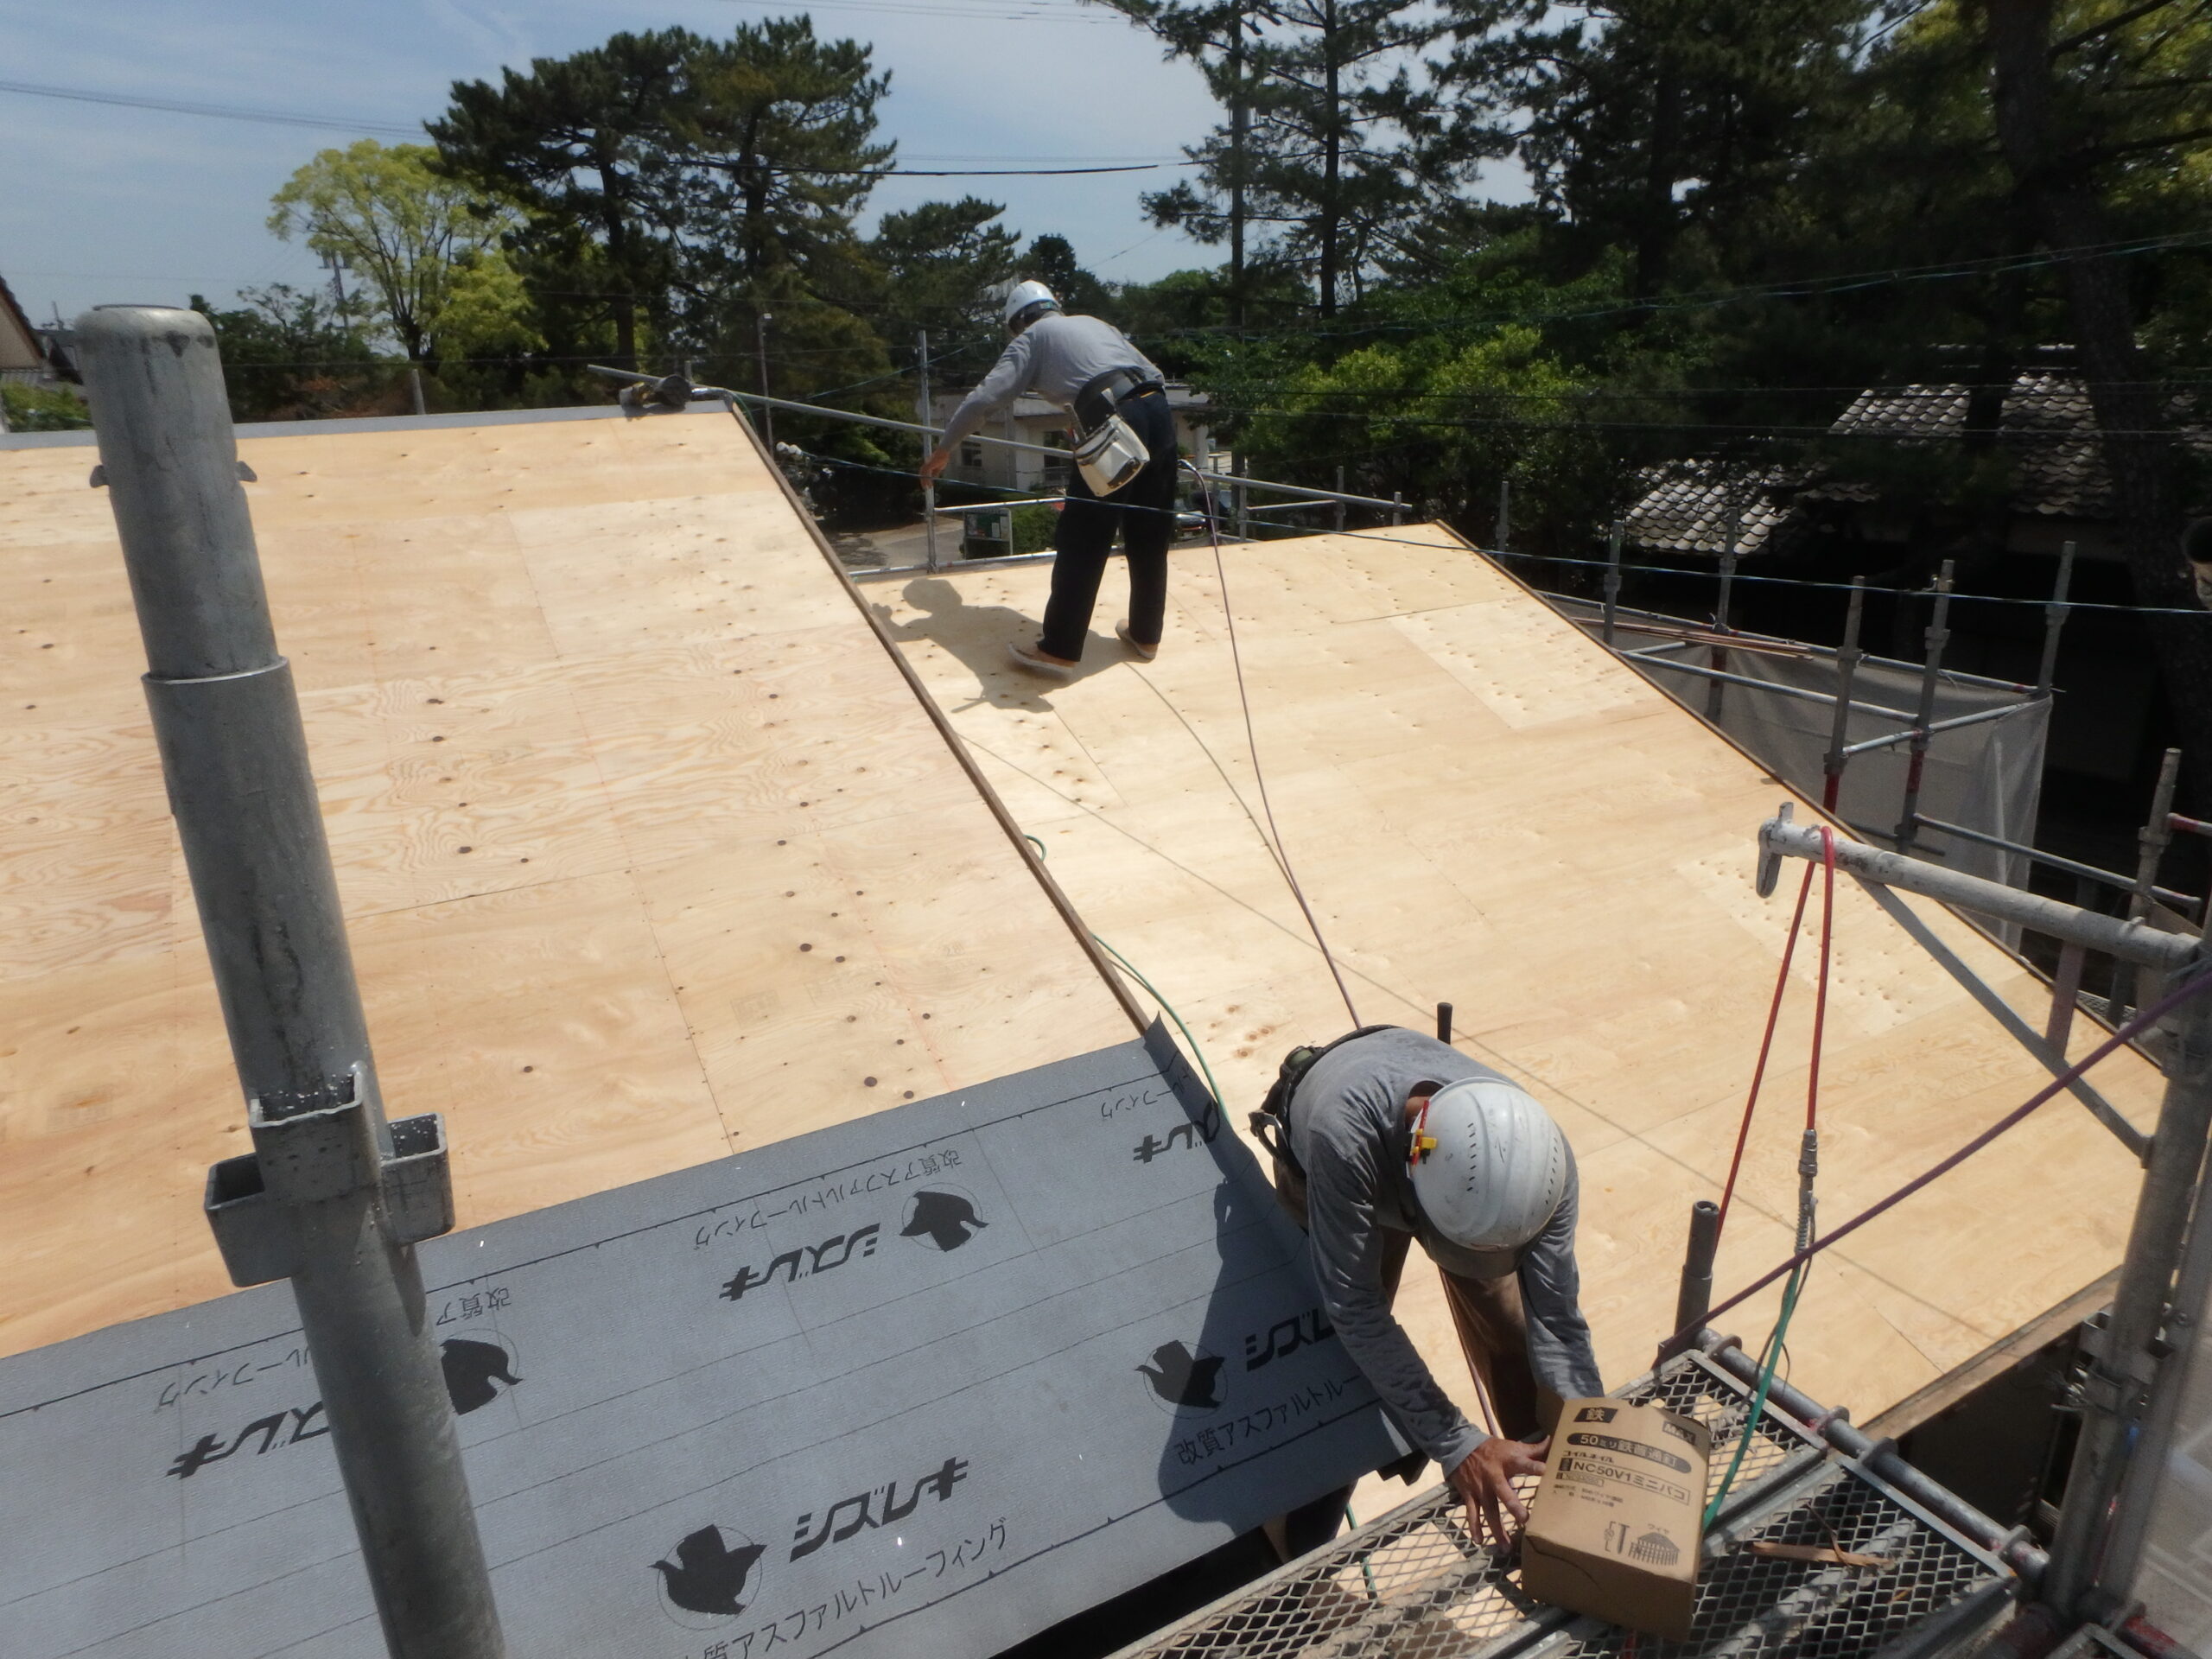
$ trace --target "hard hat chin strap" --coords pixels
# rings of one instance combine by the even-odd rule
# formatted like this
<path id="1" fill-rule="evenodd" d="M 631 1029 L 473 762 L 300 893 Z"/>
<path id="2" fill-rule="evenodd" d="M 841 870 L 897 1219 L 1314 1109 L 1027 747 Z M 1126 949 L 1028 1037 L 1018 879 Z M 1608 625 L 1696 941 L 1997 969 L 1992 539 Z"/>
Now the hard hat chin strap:
<path id="1" fill-rule="evenodd" d="M 1433 1095 L 1417 1096 L 1418 1111 L 1413 1121 L 1408 1151 L 1408 1166 L 1410 1170 L 1427 1161 L 1436 1151 L 1439 1144 L 1436 1138 L 1426 1133 L 1426 1124 Z"/>

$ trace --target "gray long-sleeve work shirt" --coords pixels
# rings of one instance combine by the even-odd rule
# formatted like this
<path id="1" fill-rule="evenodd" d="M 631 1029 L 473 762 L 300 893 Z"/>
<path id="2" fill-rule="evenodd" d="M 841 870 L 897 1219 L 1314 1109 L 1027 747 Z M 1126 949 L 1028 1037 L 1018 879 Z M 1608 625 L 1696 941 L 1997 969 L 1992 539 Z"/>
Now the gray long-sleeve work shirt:
<path id="1" fill-rule="evenodd" d="M 1071 410 L 1077 393 L 1094 378 L 1115 369 L 1133 368 L 1164 380 L 1160 372 L 1116 327 L 1094 317 L 1048 313 L 1013 339 L 984 380 L 961 403 L 944 430 L 941 443 L 947 448 L 976 433 L 986 419 L 1005 410 L 1022 393 L 1033 391 L 1051 403 Z"/>
<path id="2" fill-rule="evenodd" d="M 1602 1394 L 1587 1325 L 1579 1307 L 1579 1274 L 1573 1249 L 1580 1190 L 1571 1153 L 1562 1200 L 1541 1233 L 1518 1252 L 1469 1252 L 1438 1235 L 1420 1208 L 1411 1183 L 1405 1103 L 1416 1084 L 1500 1075 L 1423 1033 L 1394 1028 L 1342 1045 L 1313 1065 L 1293 1096 L 1288 1115 L 1292 1148 L 1306 1177 L 1309 1246 L 1326 1314 L 1344 1345 L 1412 1443 L 1449 1471 L 1485 1439 L 1443 1392 L 1383 1299 L 1384 1231 L 1410 1232 L 1446 1271 L 1475 1279 L 1517 1275 L 1527 1319 L 1529 1363 L 1539 1385 L 1565 1400 Z"/>

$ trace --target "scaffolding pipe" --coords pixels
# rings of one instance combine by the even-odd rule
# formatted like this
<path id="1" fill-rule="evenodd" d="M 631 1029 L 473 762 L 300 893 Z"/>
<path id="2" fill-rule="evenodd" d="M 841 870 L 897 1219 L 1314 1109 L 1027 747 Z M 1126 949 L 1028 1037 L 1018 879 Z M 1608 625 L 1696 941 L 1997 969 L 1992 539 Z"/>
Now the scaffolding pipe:
<path id="1" fill-rule="evenodd" d="M 1910 737 L 1910 757 L 1904 782 L 1901 813 L 1894 839 L 1899 852 L 1910 853 L 1917 828 L 1917 808 L 1929 744 L 1933 733 L 1933 714 L 1943 652 L 1948 639 L 1948 611 L 1953 582 L 1954 561 L 1943 561 L 1936 585 L 1931 620 L 1926 635 L 1918 709 Z"/>
<path id="2" fill-rule="evenodd" d="M 1624 658 L 1647 660 L 1654 667 L 1747 687 L 1788 699 L 1840 705 L 1840 698 L 1835 694 L 1769 681 L 1686 662 L 1662 661 L 1646 656 L 1650 648 L 1621 653 Z M 1901 741 L 1913 735 L 1911 713 L 1874 703 L 1859 703 L 1853 705 L 1859 711 L 1900 721 L 1904 729 L 1877 741 L 1875 745 Z M 2015 711 L 2012 706 L 2002 709 L 1988 711 L 1967 718 L 1980 720 Z M 1843 752 L 1847 755 L 1859 752 L 1869 745 L 1859 745 Z M 1948 722 L 1938 724 L 1936 730 L 1950 729 Z"/>
<path id="3" fill-rule="evenodd" d="M 2169 1299 L 2212 1118 L 2212 1001 L 2199 997 L 2188 1003 L 2174 1030 L 2166 1066 L 2167 1085 L 2107 1322 L 2100 1334 L 2082 1395 L 2082 1420 L 2052 1546 L 2043 1598 L 2063 1616 L 2075 1614 L 2101 1580 L 2131 1456 L 2160 1373 L 2173 1367 L 2177 1357 L 2162 1340 Z"/>
<path id="4" fill-rule="evenodd" d="M 1933 722 L 1923 728 L 1914 722 L 1900 732 L 1864 741 L 1847 747 L 1842 753 L 1846 758 L 1910 741 L 1925 741 L 1943 733 L 2009 717 L 2019 712 L 2024 704 L 2009 704 Z M 1872 709 L 1874 705 L 1857 704 L 1860 709 Z M 1910 722 L 1914 719 L 1909 715 L 1904 717 Z"/>
<path id="5" fill-rule="evenodd" d="M 2183 1389 L 2190 1381 L 2190 1355 L 2202 1337 L 2199 1329 L 2212 1299 L 2212 1205 L 2202 1173 L 2161 1338 L 2168 1357 L 2162 1359 L 2148 1399 L 2140 1433 L 2132 1451 L 2129 1477 L 2123 1482 L 2096 1576 L 2099 1586 L 2130 1600 L 2151 1521 L 2153 1502 L 2168 1465 Z"/>
<path id="6" fill-rule="evenodd" d="M 933 452 L 936 436 L 933 428 L 933 405 L 931 394 L 930 361 L 927 330 L 918 330 L 918 385 L 919 410 L 925 424 L 924 442 L 925 448 Z M 925 569 L 933 573 L 941 569 L 935 478 L 930 477 L 923 480 L 925 537 Z M 1009 552 L 1012 549 L 1011 519 L 1009 516 Z"/>
<path id="7" fill-rule="evenodd" d="M 2051 600 L 2045 607 L 2045 632 L 2035 691 L 2037 696 L 2048 697 L 2051 693 L 2061 632 L 2071 608 L 2067 602 L 2076 544 L 2072 539 L 2063 543 Z"/>
<path id="8" fill-rule="evenodd" d="M 1742 513 L 1740 498 L 1733 489 L 1729 493 L 1730 513 L 1728 537 L 1719 563 L 1715 622 L 1718 632 L 1729 632 L 1732 586 L 1740 543 Z M 1726 647 L 1717 644 L 1713 646 L 1709 666 L 1713 672 L 1705 716 L 1717 726 L 1722 715 L 1725 683 L 1720 677 L 1727 664 Z"/>
<path id="9" fill-rule="evenodd" d="M 2044 1580 L 2049 1558 L 2018 1529 L 2004 1527 L 1904 1460 L 1890 1439 L 1874 1440 L 1849 1423 L 1842 1409 L 1827 1410 L 1778 1375 L 1770 1380 L 1766 1395 L 1770 1404 L 1813 1431 L 1830 1446 L 1864 1465 L 1875 1476 L 1979 1547 L 2007 1563 L 2031 1588 Z M 1748 1393 L 1760 1386 L 1759 1361 L 1744 1351 L 1734 1339 L 1708 1330 L 1700 1337 L 1697 1347 Z"/>
<path id="10" fill-rule="evenodd" d="M 2050 868 L 2123 890 L 2130 888 L 2133 878 L 2102 870 L 2024 843 L 1921 815 L 1919 822 L 1923 829 L 2018 855 Z M 2155 886 L 2152 894 L 2164 903 L 2196 908 L 2202 902 L 2197 897 Z"/>
<path id="11" fill-rule="evenodd" d="M 2196 960 L 2200 946 L 2195 936 L 2164 932 L 2142 921 L 2124 920 L 1839 836 L 1833 843 L 1837 870 L 1948 904 L 2166 973 L 2177 972 Z M 1771 895 L 1784 857 L 1819 861 L 1822 856 L 1822 839 L 1816 826 L 1796 824 L 1786 803 L 1781 813 L 1760 827 L 1758 889 L 1762 896 Z"/>
<path id="12" fill-rule="evenodd" d="M 1612 521 L 1608 536 L 1608 564 L 1604 580 L 1602 640 L 1608 648 L 1615 647 L 1616 628 L 1622 582 L 1623 521 L 1617 518 Z"/>
<path id="13" fill-rule="evenodd" d="M 2164 751 L 2150 811 L 2144 827 L 2138 831 L 2139 864 L 2131 888 L 2127 915 L 2138 921 L 2148 918 L 2154 902 L 2157 872 L 2172 834 L 2171 817 L 2182 752 L 2170 747 Z M 2134 976 L 2124 970 L 2117 976 L 2112 992 L 2113 1014 L 2124 1019 L 2123 1009 L 2136 1003 Z"/>
<path id="14" fill-rule="evenodd" d="M 1721 1213 L 1717 1202 L 1700 1198 L 1693 1205 L 1673 1330 L 1681 1331 L 1701 1325 L 1711 1305 L 1714 1262 L 1720 1230 Z"/>
<path id="15" fill-rule="evenodd" d="M 1823 809 L 1831 813 L 1837 811 L 1840 786 L 1848 758 L 1846 748 L 1852 702 L 1851 695 L 1858 665 L 1864 654 L 1859 646 L 1866 591 L 1864 575 L 1853 578 L 1842 645 L 1837 654 L 1838 683 L 1829 746 L 1823 758 Z"/>
<path id="16" fill-rule="evenodd" d="M 696 387 L 693 395 L 702 399 L 734 397 L 741 402 L 828 418 L 929 435 L 931 429 L 919 423 L 719 387 Z M 1352 505 L 1402 511 L 1402 501 L 1260 480 L 1249 480 L 1249 487 L 1319 500 L 1341 500 Z M 1071 458 L 1069 449 L 976 433 L 969 441 L 1052 457 L 1064 462 Z M 594 367 L 596 372 L 615 378 L 652 383 L 655 377 Z"/>
<path id="17" fill-rule="evenodd" d="M 505 1649 L 412 1243 L 451 1227 L 451 1197 L 441 1127 L 434 1115 L 388 1124 L 383 1112 L 290 670 L 276 646 L 213 329 L 203 315 L 166 307 L 98 308 L 79 318 L 76 340 L 149 667 L 143 685 L 257 1151 L 211 1170 L 207 1209 L 232 1277 L 241 1285 L 289 1277 L 388 1648 L 396 1659 L 496 1659 Z"/>

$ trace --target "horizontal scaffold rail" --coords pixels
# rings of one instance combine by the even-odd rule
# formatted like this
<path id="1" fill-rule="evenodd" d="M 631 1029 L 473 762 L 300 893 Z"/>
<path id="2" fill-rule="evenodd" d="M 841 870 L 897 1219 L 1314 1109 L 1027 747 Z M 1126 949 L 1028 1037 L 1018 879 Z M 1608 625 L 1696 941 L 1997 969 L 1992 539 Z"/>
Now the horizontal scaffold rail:
<path id="1" fill-rule="evenodd" d="M 2202 943 L 2195 936 L 2163 931 L 2140 920 L 2123 920 L 1839 836 L 1832 842 L 1836 868 L 1856 877 L 1925 896 L 2167 974 L 2185 968 L 2198 957 Z M 1788 805 L 1760 828 L 1758 887 L 1762 897 L 1772 894 L 1784 856 L 1820 861 L 1825 855 L 1821 827 L 1792 822 Z"/>

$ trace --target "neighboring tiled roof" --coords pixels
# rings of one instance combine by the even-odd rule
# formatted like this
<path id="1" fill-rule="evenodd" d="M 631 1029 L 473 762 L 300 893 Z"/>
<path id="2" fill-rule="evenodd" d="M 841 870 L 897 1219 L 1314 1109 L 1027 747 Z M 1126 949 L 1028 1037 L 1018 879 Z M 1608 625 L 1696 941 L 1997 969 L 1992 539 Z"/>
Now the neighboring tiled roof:
<path id="1" fill-rule="evenodd" d="M 0 278 L 0 369 L 35 369 L 43 366 L 45 359 L 44 344 L 3 281 Z"/>
<path id="2" fill-rule="evenodd" d="M 1999 417 L 1999 435 L 2014 461 L 2014 511 L 2051 517 L 2094 519 L 2109 516 L 2110 482 L 2099 442 L 2094 410 L 2083 383 L 2075 375 L 2045 370 L 2021 372 L 2005 395 Z M 1864 391 L 1830 428 L 1834 435 L 1929 442 L 1963 437 L 1971 389 L 1960 385 L 1917 385 Z"/>
<path id="3" fill-rule="evenodd" d="M 1645 469 L 1643 478 L 1647 491 L 1623 518 L 1624 540 L 1643 549 L 1719 556 L 1727 549 L 1732 535 L 1739 556 L 1770 551 L 1802 501 L 1809 499 L 1872 500 L 1874 493 L 1865 486 L 1821 481 L 1818 471 L 1800 467 L 1733 466 L 1708 461 Z"/>

